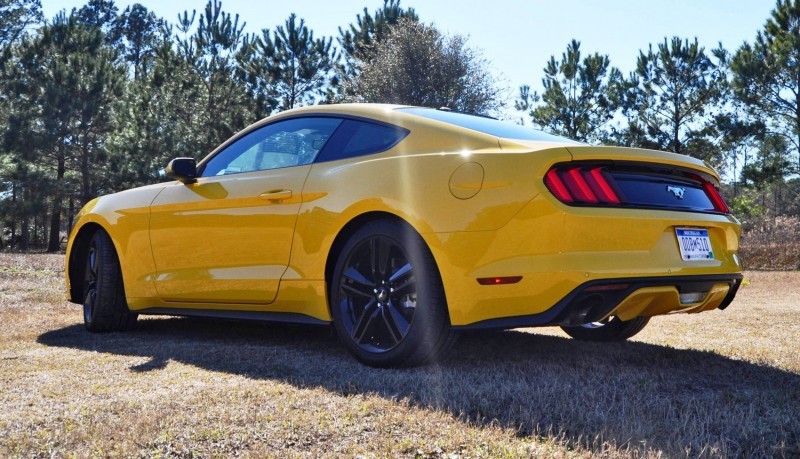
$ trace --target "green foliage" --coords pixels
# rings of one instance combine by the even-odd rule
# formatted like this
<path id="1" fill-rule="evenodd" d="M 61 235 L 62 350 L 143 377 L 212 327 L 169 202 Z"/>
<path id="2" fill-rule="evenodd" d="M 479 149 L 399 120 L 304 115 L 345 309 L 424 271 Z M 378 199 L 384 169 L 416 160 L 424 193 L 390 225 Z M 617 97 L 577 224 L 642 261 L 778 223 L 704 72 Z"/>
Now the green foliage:
<path id="1" fill-rule="evenodd" d="M 407 20 L 419 23 L 419 18 L 413 8 L 403 9 L 400 0 L 384 0 L 383 7 L 377 10 L 371 15 L 367 9 L 363 8 L 363 15 L 356 15 L 356 24 L 350 24 L 347 29 L 339 28 L 340 35 L 338 41 L 347 60 L 351 63 L 357 60 L 369 59 L 367 50 L 375 43 L 380 42 L 388 35 L 390 28 L 402 20 Z"/>
<path id="2" fill-rule="evenodd" d="M 203 157 L 219 144 L 253 121 L 253 102 L 237 74 L 240 61 L 251 55 L 251 42 L 244 33 L 244 24 L 239 24 L 239 17 L 224 12 L 218 0 L 207 2 L 204 13 L 200 15 L 196 29 L 191 33 L 196 15 L 193 10 L 191 17 L 186 11 L 181 18 L 177 27 L 182 36 L 176 36 L 178 59 L 171 59 L 168 52 L 162 55 L 166 58 L 165 72 L 156 78 L 175 89 L 174 110 L 191 137 L 187 142 L 183 156 Z"/>
<path id="3" fill-rule="evenodd" d="M 450 37 L 443 36 L 434 26 L 412 21 L 402 21 L 393 27 L 382 41 L 374 43 L 366 52 L 369 58 L 358 62 L 358 76 L 347 84 L 348 101 L 356 101 L 416 105 L 434 107 L 448 107 L 454 110 L 477 113 L 487 113 L 498 109 L 500 105 L 498 98 L 499 91 L 487 68 L 488 64 L 477 52 L 467 46 L 465 38 L 457 35 Z"/>
<path id="4" fill-rule="evenodd" d="M 729 201 L 730 208 L 733 214 L 737 216 L 745 227 L 749 227 L 754 222 L 762 221 L 767 215 L 767 208 L 761 204 L 758 194 L 751 192 L 743 192 Z"/>
<path id="5" fill-rule="evenodd" d="M 185 12 L 171 25 L 138 3 L 121 10 L 113 0 L 94 0 L 43 23 L 40 0 L 0 0 L 0 217 L 6 238 L 17 248 L 55 246 L 81 204 L 94 196 L 157 181 L 156 174 L 171 157 L 182 156 L 201 158 L 240 129 L 276 111 L 319 102 L 359 101 L 404 103 L 482 113 L 497 111 L 505 102 L 486 61 L 461 35 L 445 36 L 432 25 L 423 24 L 413 8 L 402 6 L 400 0 L 386 0 L 373 12 L 365 8 L 335 37 L 316 37 L 302 18 L 292 15 L 272 29 L 249 35 L 239 17 L 224 10 L 219 0 L 209 0 L 201 11 Z M 745 43 L 731 56 L 721 48 L 707 51 L 694 39 L 670 38 L 639 53 L 636 70 L 625 78 L 602 53 L 582 54 L 578 40 L 544 64 L 541 92 L 522 86 L 515 105 L 540 128 L 585 142 L 603 142 L 673 151 L 691 155 L 715 165 L 729 182 L 723 190 L 733 209 L 750 228 L 786 215 L 800 215 L 800 11 L 800 0 L 779 0 L 753 43 Z"/>
<path id="6" fill-rule="evenodd" d="M 687 154 L 712 162 L 717 161 L 720 153 L 716 147 L 714 139 L 717 133 L 709 113 L 722 101 L 725 89 L 724 67 L 726 55 L 724 50 L 718 49 L 711 52 L 717 61 L 711 59 L 697 41 L 674 37 L 670 40 L 666 39 L 654 49 L 651 44 L 646 53 L 640 52 L 635 73 L 631 75 L 630 86 L 624 107 L 624 113 L 630 116 L 629 131 L 629 141 L 632 145 Z"/>
<path id="7" fill-rule="evenodd" d="M 17 42 L 21 38 L 25 31 L 26 27 L 38 23 L 42 21 L 41 4 L 41 0 L 0 0 L 0 52 L 12 44 Z"/>
<path id="8" fill-rule="evenodd" d="M 328 95 L 328 101 L 335 102 L 350 98 L 355 98 L 356 94 L 348 93 L 348 88 L 353 88 L 352 81 L 359 73 L 359 63 L 368 62 L 371 58 L 372 54 L 369 50 L 377 44 L 383 41 L 392 27 L 402 20 L 406 21 L 419 22 L 419 18 L 414 9 L 401 7 L 401 0 L 384 0 L 382 7 L 370 14 L 367 8 L 363 8 L 363 14 L 356 14 L 356 21 L 345 28 L 340 27 L 337 40 L 340 47 L 343 59 L 336 67 L 336 78 L 332 80 Z"/>
<path id="9" fill-rule="evenodd" d="M 596 53 L 581 59 L 580 42 L 572 40 L 558 62 L 552 55 L 544 70 L 545 75 L 542 81 L 544 92 L 541 97 L 535 93 L 531 94 L 529 85 L 520 87 L 520 96 L 515 105 L 516 109 L 528 113 L 534 124 L 553 133 L 581 141 L 590 142 L 600 140 L 604 135 L 602 128 L 612 119 L 620 105 L 623 79 L 618 69 L 611 67 L 607 56 Z"/>
<path id="10" fill-rule="evenodd" d="M 278 97 L 278 109 L 283 110 L 290 109 L 296 106 L 314 102 L 317 96 L 324 95 L 323 91 L 331 79 L 334 65 L 338 58 L 332 47 L 332 39 L 315 39 L 312 31 L 307 28 L 303 19 L 298 20 L 295 14 L 291 14 L 284 24 L 276 28 L 273 40 L 270 41 L 267 31 L 263 32 L 262 58 L 272 60 L 269 73 Z"/>
<path id="11" fill-rule="evenodd" d="M 112 118 L 113 107 L 123 88 L 125 69 L 118 64 L 115 50 L 107 46 L 100 28 L 85 25 L 75 14 L 68 16 L 62 12 L 33 39 L 24 39 L 5 68 L 7 96 L 13 105 L 8 117 L 9 128 L 5 133 L 4 147 L 11 155 L 13 162 L 19 165 L 15 171 L 33 171 L 44 174 L 51 183 L 47 195 L 51 203 L 51 220 L 48 250 L 58 250 L 63 200 L 67 197 L 75 198 L 74 193 L 83 203 L 103 191 L 107 182 L 102 166 L 108 155 L 105 145 L 105 138 L 115 127 Z M 25 198 L 29 183 L 25 181 L 19 184 Z"/>
<path id="12" fill-rule="evenodd" d="M 759 32 L 753 44 L 745 43 L 739 48 L 731 62 L 731 68 L 733 75 L 733 86 L 736 96 L 742 101 L 753 116 L 764 120 L 772 131 L 785 137 L 790 144 L 795 157 L 794 169 L 786 172 L 797 172 L 800 168 L 800 0 L 778 0 L 775 8 L 764 26 L 764 30 Z"/>
<path id="13" fill-rule="evenodd" d="M 116 24 L 121 40 L 122 55 L 124 59 L 133 70 L 133 79 L 137 81 L 145 77 L 155 64 L 156 49 L 163 43 L 163 33 L 162 28 L 165 22 L 139 3 L 125 8 L 118 18 Z"/>
<path id="14" fill-rule="evenodd" d="M 113 0 L 89 0 L 84 6 L 79 9 L 73 9 L 72 17 L 86 26 L 100 29 L 103 33 L 104 40 L 110 44 L 116 44 L 119 39 L 119 33 L 117 25 L 118 17 L 118 9 Z"/>

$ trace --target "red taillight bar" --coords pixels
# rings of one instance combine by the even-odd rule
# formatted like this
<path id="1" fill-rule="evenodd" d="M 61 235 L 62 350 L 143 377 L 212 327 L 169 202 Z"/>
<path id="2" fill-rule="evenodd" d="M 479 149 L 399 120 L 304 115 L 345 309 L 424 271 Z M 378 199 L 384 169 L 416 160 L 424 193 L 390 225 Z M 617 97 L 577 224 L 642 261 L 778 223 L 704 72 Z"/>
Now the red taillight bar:
<path id="1" fill-rule="evenodd" d="M 598 185 L 600 193 L 598 193 L 601 201 L 616 204 L 620 204 L 620 200 L 616 193 L 609 183 L 609 179 L 607 179 L 602 168 L 598 167 L 591 170 L 589 173 L 594 180 L 594 182 Z"/>
<path id="2" fill-rule="evenodd" d="M 562 202 L 569 203 L 574 201 L 572 197 L 561 179 L 555 169 L 551 169 L 545 176 L 545 183 L 549 190 Z"/>
<path id="3" fill-rule="evenodd" d="M 712 183 L 704 180 L 703 183 L 704 190 L 706 194 L 711 200 L 715 210 L 719 212 L 726 213 L 731 213 L 729 208 L 722 197 Z"/>
<path id="4" fill-rule="evenodd" d="M 587 171 L 582 167 L 573 167 L 566 169 L 551 169 L 545 176 L 545 184 L 558 200 L 568 204 L 575 203 L 595 204 L 599 203 L 608 204 L 620 204 L 622 201 L 612 185 L 613 179 L 607 175 L 602 167 L 595 167 Z"/>
<path id="5" fill-rule="evenodd" d="M 592 203 L 597 203 L 598 199 L 592 191 L 591 188 L 584 178 L 580 168 L 574 168 L 567 171 L 564 175 L 564 181 L 567 186 L 578 201 Z"/>

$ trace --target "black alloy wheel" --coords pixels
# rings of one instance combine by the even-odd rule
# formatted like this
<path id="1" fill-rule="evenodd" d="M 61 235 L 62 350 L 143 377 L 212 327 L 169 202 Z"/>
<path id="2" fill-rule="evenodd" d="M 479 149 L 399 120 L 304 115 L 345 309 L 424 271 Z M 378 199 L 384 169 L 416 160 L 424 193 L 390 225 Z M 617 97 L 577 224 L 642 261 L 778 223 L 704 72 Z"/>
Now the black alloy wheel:
<path id="1" fill-rule="evenodd" d="M 415 316 L 417 299 L 417 291 L 413 268 L 401 247 L 385 236 L 375 235 L 362 241 L 349 255 L 342 274 L 341 291 L 341 303 L 343 323 L 351 337 L 358 345 L 371 352 L 385 352 L 397 347 L 407 335 Z"/>
<path id="2" fill-rule="evenodd" d="M 331 295 L 331 308 L 337 333 L 348 349 L 363 363 L 381 367 L 410 366 L 428 361 L 438 356 L 446 345 L 449 335 L 449 320 L 440 278 L 431 254 L 418 234 L 403 224 L 382 220 L 369 223 L 352 235 L 342 250 L 334 272 Z"/>

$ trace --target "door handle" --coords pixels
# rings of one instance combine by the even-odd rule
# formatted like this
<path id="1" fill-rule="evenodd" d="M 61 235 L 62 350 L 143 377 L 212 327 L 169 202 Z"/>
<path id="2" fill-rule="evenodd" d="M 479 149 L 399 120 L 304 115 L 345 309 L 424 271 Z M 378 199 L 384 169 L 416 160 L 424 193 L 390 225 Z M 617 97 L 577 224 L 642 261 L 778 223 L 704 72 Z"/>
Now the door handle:
<path id="1" fill-rule="evenodd" d="M 258 196 L 262 199 L 272 201 L 280 201 L 292 198 L 292 190 L 282 189 L 280 190 L 274 190 L 262 193 Z"/>

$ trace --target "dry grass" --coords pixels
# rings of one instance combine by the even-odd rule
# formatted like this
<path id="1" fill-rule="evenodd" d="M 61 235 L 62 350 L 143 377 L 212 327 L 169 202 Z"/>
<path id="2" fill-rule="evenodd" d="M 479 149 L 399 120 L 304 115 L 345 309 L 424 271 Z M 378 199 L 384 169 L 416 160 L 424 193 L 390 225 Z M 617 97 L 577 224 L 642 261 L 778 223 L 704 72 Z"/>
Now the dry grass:
<path id="1" fill-rule="evenodd" d="M 411 370 L 375 370 L 355 364 L 326 329 L 167 318 L 142 319 L 137 332 L 94 335 L 83 330 L 79 307 L 63 301 L 60 256 L 0 256 L 0 457 L 357 457 L 800 457 L 800 272 L 748 272 L 749 281 L 729 310 L 658 318 L 631 342 L 603 346 L 572 341 L 555 328 L 466 336 L 440 364 Z"/>

